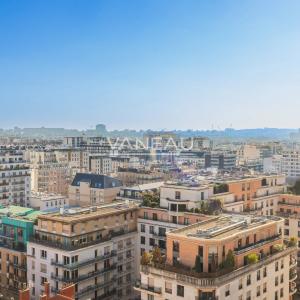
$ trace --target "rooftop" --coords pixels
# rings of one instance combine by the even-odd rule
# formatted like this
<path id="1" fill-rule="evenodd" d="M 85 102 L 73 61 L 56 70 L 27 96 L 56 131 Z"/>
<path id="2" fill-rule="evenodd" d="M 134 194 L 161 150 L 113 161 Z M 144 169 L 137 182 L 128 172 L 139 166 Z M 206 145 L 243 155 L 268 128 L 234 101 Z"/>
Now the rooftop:
<path id="1" fill-rule="evenodd" d="M 71 185 L 74 186 L 80 186 L 80 183 L 83 182 L 89 183 L 90 187 L 95 188 L 103 189 L 110 188 L 121 187 L 123 183 L 119 180 L 105 175 L 101 175 L 88 173 L 77 173 L 75 176 Z"/>
<path id="2" fill-rule="evenodd" d="M 88 221 L 88 220 L 100 217 L 104 217 L 118 213 L 137 209 L 139 207 L 135 204 L 131 203 L 127 204 L 123 202 L 119 202 L 111 204 L 100 206 L 94 206 L 79 208 L 81 207 L 61 210 L 60 212 L 44 214 L 45 215 L 40 216 L 40 219 L 49 220 L 66 223 L 70 223 L 82 221 Z"/>
<path id="3" fill-rule="evenodd" d="M 223 215 L 215 217 L 181 229 L 174 230 L 171 234 L 184 236 L 194 238 L 207 240 L 208 239 L 223 239 L 240 235 L 242 231 L 246 231 L 266 225 L 270 225 L 282 220 L 280 217 L 268 216 L 256 216 L 233 214 L 223 214 Z"/>

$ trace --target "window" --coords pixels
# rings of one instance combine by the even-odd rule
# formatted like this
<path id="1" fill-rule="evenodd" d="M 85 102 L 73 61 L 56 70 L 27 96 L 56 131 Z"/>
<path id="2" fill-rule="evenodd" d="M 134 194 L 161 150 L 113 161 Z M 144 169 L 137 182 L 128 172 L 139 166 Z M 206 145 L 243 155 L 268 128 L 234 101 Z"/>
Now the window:
<path id="1" fill-rule="evenodd" d="M 263 277 L 266 277 L 267 275 L 267 269 L 268 268 L 264 267 L 263 272 Z"/>
<path id="2" fill-rule="evenodd" d="M 275 277 L 275 286 L 279 286 L 277 285 L 279 284 L 278 277 Z"/>
<path id="3" fill-rule="evenodd" d="M 171 294 L 172 294 L 172 283 L 171 282 L 167 282 L 166 280 L 165 285 L 165 292 Z"/>
<path id="4" fill-rule="evenodd" d="M 154 226 L 150 226 L 149 228 L 149 232 L 150 234 L 154 234 Z"/>
<path id="5" fill-rule="evenodd" d="M 280 297 L 282 298 L 284 295 L 284 291 L 282 287 L 280 290 Z"/>
<path id="6" fill-rule="evenodd" d="M 46 264 L 42 264 L 41 262 L 40 267 L 40 272 L 45 273 L 47 273 L 47 265 Z"/>
<path id="7" fill-rule="evenodd" d="M 267 283 L 264 283 L 263 286 L 263 293 L 266 293 L 267 291 Z"/>
<path id="8" fill-rule="evenodd" d="M 284 229 L 284 235 L 289 236 L 289 229 Z"/>
<path id="9" fill-rule="evenodd" d="M 180 191 L 175 191 L 175 199 L 177 200 L 181 199 L 181 195 Z"/>
<path id="10" fill-rule="evenodd" d="M 144 246 L 145 242 L 145 236 L 141 236 L 141 244 L 143 244 Z"/>
<path id="11" fill-rule="evenodd" d="M 149 241 L 149 245 L 151 246 L 155 246 L 155 240 L 152 238 L 150 238 Z"/>
<path id="12" fill-rule="evenodd" d="M 147 296 L 147 300 L 154 300 L 154 296 L 149 294 Z M 118 295 L 121 296 L 123 295 Z M 121 291 L 122 293 L 122 290 Z M 120 299 L 121 299 L 121 298 L 120 297 Z"/>
<path id="13" fill-rule="evenodd" d="M 41 277 L 41 282 L 40 280 L 42 287 L 46 281 L 47 283 L 47 278 L 45 277 Z"/>
<path id="14" fill-rule="evenodd" d="M 250 300 L 251 298 L 251 291 L 247 291 L 246 298 L 246 300 Z"/>
<path id="15" fill-rule="evenodd" d="M 258 270 L 257 273 L 257 281 L 259 281 L 261 279 L 260 270 Z"/>
<path id="16" fill-rule="evenodd" d="M 251 285 L 251 275 L 249 275 L 251 274 L 247 275 L 247 286 L 250 285 Z"/>
<path id="17" fill-rule="evenodd" d="M 153 213 L 153 220 L 157 221 L 158 217 L 157 219 L 157 213 Z"/>
<path id="18" fill-rule="evenodd" d="M 276 262 L 275 263 L 275 271 L 278 271 L 279 269 L 279 265 L 278 261 Z"/>
<path id="19" fill-rule="evenodd" d="M 280 279 L 280 283 L 283 283 L 284 282 L 284 278 L 283 274 L 281 274 Z"/>
<path id="20" fill-rule="evenodd" d="M 145 232 L 145 224 L 141 224 L 141 232 Z"/>
<path id="21" fill-rule="evenodd" d="M 243 287 L 243 279 L 239 279 L 239 289 L 240 291 Z"/>
<path id="22" fill-rule="evenodd" d="M 46 259 L 47 259 L 47 251 L 45 250 L 41 250 L 40 254 L 41 252 L 41 258 Z"/>
<path id="23" fill-rule="evenodd" d="M 184 286 L 180 285 L 177 285 L 177 296 L 184 297 Z"/>
<path id="24" fill-rule="evenodd" d="M 225 297 L 228 297 L 230 294 L 230 285 L 227 285 L 225 288 Z"/>
<path id="25" fill-rule="evenodd" d="M 257 297 L 259 297 L 261 293 L 260 290 L 260 286 L 257 286 L 257 290 L 256 293 Z"/>

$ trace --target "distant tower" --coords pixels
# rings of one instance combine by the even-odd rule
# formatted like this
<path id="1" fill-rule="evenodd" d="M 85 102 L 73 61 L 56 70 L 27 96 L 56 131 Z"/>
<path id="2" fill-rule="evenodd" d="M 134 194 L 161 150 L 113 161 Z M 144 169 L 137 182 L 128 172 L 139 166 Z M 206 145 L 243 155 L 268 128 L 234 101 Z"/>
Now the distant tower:
<path id="1" fill-rule="evenodd" d="M 106 126 L 103 124 L 97 124 L 96 127 L 96 132 L 101 135 L 102 135 L 106 134 L 107 130 L 106 131 Z"/>

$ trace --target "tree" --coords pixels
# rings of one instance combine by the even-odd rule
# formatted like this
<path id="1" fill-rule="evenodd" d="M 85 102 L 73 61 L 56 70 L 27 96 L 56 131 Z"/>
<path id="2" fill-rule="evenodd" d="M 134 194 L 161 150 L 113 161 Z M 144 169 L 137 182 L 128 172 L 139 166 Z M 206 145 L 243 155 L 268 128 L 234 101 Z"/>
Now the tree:
<path id="1" fill-rule="evenodd" d="M 155 208 L 160 206 L 160 198 L 158 193 L 153 193 L 147 192 L 145 193 L 144 193 L 142 197 L 143 201 L 142 202 L 142 206 Z"/>
<path id="2" fill-rule="evenodd" d="M 196 272 L 198 273 L 202 272 L 202 268 L 200 256 L 198 255 L 197 254 L 195 261 L 195 267 L 194 267 Z"/>
<path id="3" fill-rule="evenodd" d="M 294 185 L 294 186 L 290 188 L 290 189 L 293 194 L 300 195 L 300 180 L 297 180 Z"/>
<path id="4" fill-rule="evenodd" d="M 226 268 L 233 268 L 235 265 L 235 259 L 234 254 L 232 250 L 229 250 L 227 254 L 226 258 L 223 264 L 223 267 Z"/>
<path id="5" fill-rule="evenodd" d="M 145 252 L 147 251 L 143 252 L 140 263 L 142 264 L 140 265 L 149 265 L 151 262 L 151 255 L 147 252 Z"/>
<path id="6" fill-rule="evenodd" d="M 156 247 L 155 247 L 152 252 L 152 261 L 155 263 L 162 263 L 163 259 L 162 257 L 160 248 Z"/>

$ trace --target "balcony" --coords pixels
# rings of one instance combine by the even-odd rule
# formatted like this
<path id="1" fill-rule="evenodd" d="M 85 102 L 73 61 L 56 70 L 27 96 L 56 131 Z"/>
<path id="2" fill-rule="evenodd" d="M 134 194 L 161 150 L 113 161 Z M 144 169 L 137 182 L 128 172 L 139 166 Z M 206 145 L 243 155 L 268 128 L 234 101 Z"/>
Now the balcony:
<path id="1" fill-rule="evenodd" d="M 289 292 L 290 296 L 294 295 L 297 291 L 296 284 L 295 282 L 291 282 L 289 288 Z"/>
<path id="2" fill-rule="evenodd" d="M 106 268 L 99 270 L 90 272 L 86 274 L 79 275 L 78 277 L 71 279 L 73 278 L 67 278 L 63 276 L 57 275 L 56 276 L 53 272 L 51 275 L 51 278 L 65 283 L 75 283 L 83 281 L 88 279 L 93 278 L 97 276 L 102 275 L 108 272 L 114 271 L 116 268 L 116 264 L 114 264 L 108 268 Z"/>
<path id="3" fill-rule="evenodd" d="M 105 236 L 99 239 L 92 240 L 88 242 L 78 244 L 80 243 L 73 244 L 76 238 L 72 237 L 73 238 L 69 237 L 48 233 L 50 232 L 39 231 L 34 237 L 29 238 L 30 242 L 39 244 L 53 248 L 56 248 L 68 251 L 72 251 L 84 248 L 90 246 L 97 245 L 110 240 L 115 237 L 124 235 L 136 232 L 136 229 L 126 231 L 123 229 L 116 231 L 111 231 Z M 61 238 L 62 236 L 65 240 L 63 244 L 63 242 L 59 242 L 55 240 L 57 237 Z M 41 235 L 41 234 L 46 235 L 48 235 L 47 239 L 43 239 Z M 88 237 L 89 233 L 83 234 Z M 99 230 L 100 233 L 103 230 Z M 50 238 L 53 237 L 53 239 Z"/>
<path id="4" fill-rule="evenodd" d="M 27 271 L 27 265 L 25 264 L 19 264 L 15 262 L 9 262 L 9 265 L 14 267 L 15 268 L 16 268 L 25 272 Z"/>
<path id="5" fill-rule="evenodd" d="M 181 282 L 185 283 L 190 284 L 191 282 L 199 288 L 211 289 L 213 290 L 217 286 L 225 285 L 232 281 L 242 277 L 251 272 L 256 272 L 257 269 L 262 268 L 267 265 L 274 262 L 291 255 L 296 255 L 297 247 L 288 247 L 288 248 L 279 252 L 273 253 L 267 256 L 262 257 L 257 263 L 244 266 L 236 269 L 232 268 L 225 269 L 221 269 L 215 272 L 206 273 L 202 272 L 198 273 L 191 269 L 181 265 L 176 266 L 165 264 L 141 265 L 141 272 L 147 274 L 151 273 L 152 275 L 160 278 L 165 277 L 176 281 L 179 277 Z"/>
<path id="6" fill-rule="evenodd" d="M 116 256 L 116 251 L 111 251 L 110 253 L 103 255 L 95 257 L 85 260 L 69 264 L 64 264 L 61 262 L 56 262 L 56 261 L 52 259 L 51 262 L 52 266 L 53 265 L 67 269 L 73 270 L 74 269 L 81 268 L 81 267 L 96 263 L 97 262 L 110 258 Z"/>
<path id="7" fill-rule="evenodd" d="M 254 243 L 243 246 L 236 248 L 235 249 L 235 254 L 239 255 L 240 254 L 250 251 L 254 249 L 256 249 L 265 245 L 266 244 L 279 240 L 282 238 L 282 235 L 280 234 L 273 236 L 263 240 L 258 241 Z"/>
<path id="8" fill-rule="evenodd" d="M 135 289 L 139 291 L 145 291 L 149 292 L 153 294 L 159 294 L 159 296 L 162 292 L 162 288 L 161 287 L 157 287 L 151 286 L 147 284 L 142 283 L 139 281 L 137 281 L 135 285 Z"/>
<path id="9" fill-rule="evenodd" d="M 116 277 L 113 277 L 110 281 L 88 286 L 82 289 L 77 293 L 76 292 L 76 297 L 80 297 L 79 298 L 85 295 L 93 292 L 97 290 L 98 289 L 106 287 L 110 285 L 113 285 L 115 280 L 116 280 Z"/>
<path id="10" fill-rule="evenodd" d="M 296 280 L 297 278 L 297 269 L 296 268 L 291 270 L 290 269 L 289 278 L 290 283 L 291 282 Z"/>

